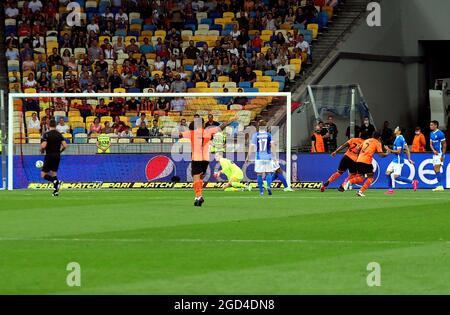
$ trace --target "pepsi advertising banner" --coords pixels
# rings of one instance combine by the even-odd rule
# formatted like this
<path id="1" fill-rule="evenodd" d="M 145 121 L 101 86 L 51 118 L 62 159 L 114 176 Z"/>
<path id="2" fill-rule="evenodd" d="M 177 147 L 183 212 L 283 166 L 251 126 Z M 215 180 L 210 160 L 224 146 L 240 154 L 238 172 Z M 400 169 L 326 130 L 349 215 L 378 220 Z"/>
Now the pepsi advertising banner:
<path id="1" fill-rule="evenodd" d="M 58 177 L 67 184 L 62 188 L 85 189 L 128 189 L 137 188 L 146 189 L 157 188 L 161 189 L 170 188 L 189 188 L 192 181 L 191 170 L 191 161 L 174 161 L 169 154 L 106 154 L 104 155 L 62 155 Z M 334 158 L 326 154 L 314 154 L 306 153 L 292 155 L 292 176 L 293 188 L 302 188 L 317 189 L 321 187 L 318 183 L 327 180 L 330 175 L 335 172 L 343 155 L 339 155 Z M 40 170 L 35 167 L 36 160 L 42 160 L 44 156 L 15 156 L 14 171 L 14 189 L 27 188 L 47 188 L 47 183 L 40 178 Z M 434 188 L 437 184 L 432 162 L 432 154 L 412 154 L 413 165 L 408 163 L 403 166 L 402 176 L 419 180 L 419 188 L 426 189 Z M 378 157 L 374 159 L 375 179 L 372 188 L 386 189 L 388 187 L 385 172 L 392 160 L 392 156 L 383 159 Z M 218 180 L 212 176 L 215 171 L 219 170 L 219 163 L 212 161 L 205 176 L 205 187 L 219 188 L 226 179 L 223 175 Z M 253 162 L 244 165 L 244 162 L 236 161 L 236 164 L 244 171 L 244 182 L 252 182 L 256 181 Z M 450 164 L 446 160 L 443 168 L 445 188 L 450 188 Z M 329 187 L 336 188 L 342 183 L 346 176 L 345 174 Z M 280 154 L 280 166 L 285 170 L 285 154 Z M 410 188 L 409 186 L 399 182 L 395 184 L 397 189 Z M 280 185 L 276 182 L 275 187 Z"/>

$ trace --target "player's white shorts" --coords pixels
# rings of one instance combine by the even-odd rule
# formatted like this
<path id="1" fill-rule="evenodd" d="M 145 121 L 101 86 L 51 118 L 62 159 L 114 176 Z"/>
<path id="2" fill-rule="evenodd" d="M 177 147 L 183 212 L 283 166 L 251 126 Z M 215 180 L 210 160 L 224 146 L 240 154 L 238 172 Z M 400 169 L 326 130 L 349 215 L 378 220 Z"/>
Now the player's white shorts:
<path id="1" fill-rule="evenodd" d="M 401 176 L 402 169 L 404 165 L 405 164 L 396 163 L 392 162 L 388 167 L 387 172 L 389 173 L 393 173 L 394 175 Z"/>
<path id="2" fill-rule="evenodd" d="M 433 165 L 441 165 L 445 164 L 441 161 L 442 155 L 443 154 L 439 154 L 437 155 L 433 155 Z"/>
<path id="3" fill-rule="evenodd" d="M 274 160 L 272 160 L 272 166 L 274 170 L 275 171 L 279 169 L 280 167 L 280 165 L 278 161 Z"/>
<path id="4" fill-rule="evenodd" d="M 275 171 L 277 169 L 274 169 L 272 160 L 255 160 L 255 172 L 258 173 L 270 173 Z"/>

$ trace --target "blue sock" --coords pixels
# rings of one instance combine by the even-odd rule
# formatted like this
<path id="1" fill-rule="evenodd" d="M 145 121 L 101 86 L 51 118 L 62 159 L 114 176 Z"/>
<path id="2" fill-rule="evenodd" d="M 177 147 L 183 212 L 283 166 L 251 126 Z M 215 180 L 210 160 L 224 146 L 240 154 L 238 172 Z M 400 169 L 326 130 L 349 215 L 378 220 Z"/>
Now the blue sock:
<path id="1" fill-rule="evenodd" d="M 262 175 L 258 175 L 257 177 L 258 185 L 260 193 L 264 193 L 263 180 Z"/>
<path id="2" fill-rule="evenodd" d="M 271 185 L 273 181 L 273 174 L 270 174 L 266 175 L 267 186 L 269 190 L 270 188 L 271 190 Z"/>
<path id="3" fill-rule="evenodd" d="M 412 180 L 411 180 L 408 178 L 401 176 L 396 179 L 401 182 L 406 183 L 412 184 Z"/>
<path id="4" fill-rule="evenodd" d="M 440 173 L 439 171 L 436 175 L 436 177 L 438 181 L 438 186 L 443 186 L 442 175 L 441 171 Z"/>
<path id="5" fill-rule="evenodd" d="M 387 180 L 389 189 L 392 190 L 393 188 L 391 175 L 387 175 Z"/>
<path id="6" fill-rule="evenodd" d="M 283 174 L 284 173 L 274 173 L 276 174 L 278 178 L 282 183 L 285 188 L 288 188 L 288 185 L 286 180 Z"/>

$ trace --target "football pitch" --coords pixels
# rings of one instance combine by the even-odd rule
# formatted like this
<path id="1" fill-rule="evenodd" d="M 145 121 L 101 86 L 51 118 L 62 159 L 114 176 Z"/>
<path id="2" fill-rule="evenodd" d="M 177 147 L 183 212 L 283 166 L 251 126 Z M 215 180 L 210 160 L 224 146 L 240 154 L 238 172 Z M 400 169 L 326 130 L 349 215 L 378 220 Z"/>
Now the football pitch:
<path id="1" fill-rule="evenodd" d="M 257 192 L 226 193 L 221 191 L 205 191 L 206 203 L 200 208 L 193 206 L 193 193 L 189 191 L 63 191 L 58 199 L 51 197 L 51 191 L 24 191 L 0 192 L 0 294 L 274 294 L 450 294 L 450 192 L 443 193 L 400 191 L 394 196 L 384 196 L 384 191 L 368 190 L 366 199 L 358 199 L 353 192 L 339 193 L 333 190 L 322 193 L 316 191 L 274 192 L 273 196 L 260 197 Z M 65 280 L 70 272 L 66 268 L 71 261 L 80 265 L 81 287 L 69 287 Z M 371 272 L 366 265 L 375 261 L 381 268 L 381 286 L 369 287 L 366 279 Z"/>

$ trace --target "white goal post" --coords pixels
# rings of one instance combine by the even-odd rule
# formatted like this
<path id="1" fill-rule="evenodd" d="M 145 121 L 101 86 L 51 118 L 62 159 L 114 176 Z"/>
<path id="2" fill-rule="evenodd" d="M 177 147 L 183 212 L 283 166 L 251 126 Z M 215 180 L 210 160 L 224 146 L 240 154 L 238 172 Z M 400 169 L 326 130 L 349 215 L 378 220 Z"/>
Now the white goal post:
<path id="1" fill-rule="evenodd" d="M 14 188 L 14 139 L 14 100 L 18 99 L 35 98 L 73 98 L 77 99 L 84 98 L 112 98 L 116 97 L 125 98 L 133 97 L 138 98 L 167 98 L 184 97 L 188 98 L 203 97 L 212 97 L 216 98 L 223 97 L 236 97 L 240 96 L 253 97 L 278 97 L 286 99 L 286 119 L 285 123 L 286 137 L 286 179 L 290 185 L 291 179 L 291 145 L 292 141 L 291 128 L 291 92 L 228 92 L 212 93 L 208 92 L 202 93 L 194 92 L 192 93 L 94 93 L 90 94 L 84 93 L 8 93 L 8 146 L 7 159 L 8 163 L 7 172 L 7 190 L 13 190 Z"/>

